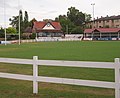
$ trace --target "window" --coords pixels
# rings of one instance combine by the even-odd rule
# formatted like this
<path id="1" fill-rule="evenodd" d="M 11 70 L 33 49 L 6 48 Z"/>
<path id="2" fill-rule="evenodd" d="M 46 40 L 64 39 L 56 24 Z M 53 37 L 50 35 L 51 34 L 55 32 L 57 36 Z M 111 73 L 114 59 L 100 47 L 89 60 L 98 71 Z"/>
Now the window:
<path id="1" fill-rule="evenodd" d="M 109 22 L 109 20 L 106 20 L 106 22 Z"/>
<path id="2" fill-rule="evenodd" d="M 119 25 L 116 25 L 116 28 L 119 28 Z"/>
<path id="3" fill-rule="evenodd" d="M 118 19 L 116 20 L 115 21 L 115 22 L 119 22 L 119 19 Z"/>
<path id="4" fill-rule="evenodd" d="M 50 23 L 49 24 L 48 22 L 47 27 L 50 27 Z"/>

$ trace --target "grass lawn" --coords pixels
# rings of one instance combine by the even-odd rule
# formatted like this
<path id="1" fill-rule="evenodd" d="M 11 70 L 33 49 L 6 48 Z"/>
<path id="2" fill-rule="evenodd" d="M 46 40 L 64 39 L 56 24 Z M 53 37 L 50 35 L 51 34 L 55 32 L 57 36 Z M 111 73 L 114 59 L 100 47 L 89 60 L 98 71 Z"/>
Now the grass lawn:
<path id="1" fill-rule="evenodd" d="M 77 60 L 94 61 L 114 61 L 114 58 L 119 57 L 120 57 L 120 41 L 111 41 L 101 42 L 103 41 L 97 42 L 85 42 L 76 41 L 72 42 L 45 42 L 33 43 L 29 43 L 18 45 L 16 44 L 4 46 L 5 45 L 0 45 L 0 57 L 4 57 L 21 58 L 31 58 L 36 55 L 39 56 L 40 59 L 48 59 L 65 60 Z"/>
<path id="2" fill-rule="evenodd" d="M 44 59 L 65 60 L 72 60 L 93 61 L 102 61 L 113 62 L 115 57 L 119 57 L 120 59 L 120 42 L 118 41 L 110 41 L 102 42 L 104 41 L 96 42 L 81 42 L 78 41 L 74 42 L 47 42 L 31 43 L 27 43 L 19 45 L 16 44 L 4 46 L 5 45 L 0 45 L 0 57 L 21 58 L 28 58 L 32 59 L 32 56 L 36 56 L 35 55 L 39 56 L 39 59 Z M 76 86 L 68 85 L 57 84 L 43 83 L 39 83 L 39 94 L 37 95 L 33 95 L 32 92 L 32 82 L 7 79 L 0 79 L 0 98 L 17 98 L 15 97 L 22 98 L 114 98 L 114 90 L 112 89 L 95 88 L 89 87 Z M 39 69 L 39 75 L 45 76 L 56 77 L 62 77 L 80 79 L 98 80 L 101 81 L 114 81 L 114 70 L 108 69 L 100 69 L 78 68 L 58 67 L 54 67 L 40 66 Z M 0 72 L 4 72 L 26 74 L 32 74 L 32 66 L 30 65 L 24 65 L 10 64 L 0 63 Z"/>

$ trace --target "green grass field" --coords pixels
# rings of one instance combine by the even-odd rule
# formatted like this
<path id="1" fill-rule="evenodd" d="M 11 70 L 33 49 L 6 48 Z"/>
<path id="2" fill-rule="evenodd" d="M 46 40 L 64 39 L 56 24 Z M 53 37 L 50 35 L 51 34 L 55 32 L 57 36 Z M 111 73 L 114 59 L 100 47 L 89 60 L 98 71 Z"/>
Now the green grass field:
<path id="1" fill-rule="evenodd" d="M 34 43 L 30 43 L 18 45 L 16 44 L 4 46 L 5 45 L 0 45 L 0 57 L 5 57 L 22 58 L 33 58 L 31 57 L 35 55 L 39 56 L 40 59 L 48 59 L 65 60 L 77 60 L 94 61 L 114 61 L 115 56 L 116 57 L 120 57 L 120 41 L 115 41 L 97 42 L 82 42 L 76 41 L 78 42 L 46 42 Z"/>
<path id="2" fill-rule="evenodd" d="M 110 41 L 102 42 L 104 41 L 96 42 L 88 42 L 90 41 L 82 42 L 77 41 L 75 42 L 47 42 L 31 43 L 27 43 L 19 45 L 16 44 L 4 46 L 5 45 L 0 45 L 0 57 L 19 58 L 27 58 L 32 59 L 32 56 L 39 56 L 39 59 L 46 59 L 63 60 L 94 61 L 102 61 L 113 62 L 115 57 L 119 57 L 120 59 L 120 41 Z M 114 90 L 112 89 L 95 88 L 91 87 L 74 86 L 70 85 L 55 84 L 45 83 L 39 83 L 39 94 L 37 95 L 33 95 L 32 92 L 32 82 L 15 80 L 7 79 L 0 79 L 0 98 L 52 98 L 114 98 Z M 114 81 L 114 70 L 108 69 L 80 68 L 57 67 L 56 67 L 39 66 L 39 75 L 45 76 L 56 77 L 61 77 L 70 78 L 91 80 L 108 81 Z M 24 65 L 10 64 L 0 63 L 0 72 L 5 72 L 23 74 L 32 74 L 32 66 L 30 65 Z"/>

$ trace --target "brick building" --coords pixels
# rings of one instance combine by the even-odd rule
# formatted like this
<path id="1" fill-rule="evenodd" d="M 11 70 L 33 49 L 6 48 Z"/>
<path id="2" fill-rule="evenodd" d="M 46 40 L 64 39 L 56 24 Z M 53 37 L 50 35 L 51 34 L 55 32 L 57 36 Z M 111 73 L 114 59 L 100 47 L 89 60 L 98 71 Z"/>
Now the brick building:
<path id="1" fill-rule="evenodd" d="M 62 37 L 63 35 L 63 33 L 61 29 L 62 29 L 62 28 L 59 22 L 47 21 L 39 21 L 41 22 L 35 21 L 37 22 L 34 22 L 32 33 L 33 32 L 37 33 L 37 36 L 40 37 Z"/>
<path id="2" fill-rule="evenodd" d="M 87 28 L 120 28 L 120 15 L 116 16 L 110 16 L 102 17 L 101 15 L 101 18 L 98 18 L 93 21 L 87 22 L 86 25 Z"/>

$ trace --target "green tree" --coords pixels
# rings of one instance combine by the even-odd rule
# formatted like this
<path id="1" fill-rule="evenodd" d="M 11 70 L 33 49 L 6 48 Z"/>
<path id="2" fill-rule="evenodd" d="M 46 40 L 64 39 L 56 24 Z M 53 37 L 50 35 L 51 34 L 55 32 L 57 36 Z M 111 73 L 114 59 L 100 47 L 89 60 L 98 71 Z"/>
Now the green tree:
<path id="1" fill-rule="evenodd" d="M 32 39 L 35 39 L 36 35 L 36 33 L 32 33 L 32 35 L 30 35 L 31 40 Z"/>
<path id="2" fill-rule="evenodd" d="M 19 15 L 20 19 L 20 30 L 22 34 L 24 31 L 24 24 L 22 11 L 21 9 L 19 12 L 20 17 Z"/>
<path id="3" fill-rule="evenodd" d="M 66 26 L 68 25 L 67 20 L 67 19 L 66 15 L 59 15 L 58 19 L 57 17 L 55 21 L 59 21 L 62 27 L 62 31 L 65 32 L 66 32 Z"/>
<path id="4" fill-rule="evenodd" d="M 16 28 L 18 32 L 19 26 L 19 16 L 14 16 L 8 20 L 12 23 L 9 24 L 13 26 L 12 27 Z"/>
<path id="5" fill-rule="evenodd" d="M 18 16 L 14 16 L 8 20 L 12 23 L 9 24 L 13 26 L 12 27 L 16 28 L 17 32 L 19 31 L 19 16 L 20 18 L 20 29 L 21 33 L 23 33 L 25 28 L 24 29 L 24 24 L 22 11 L 21 9 L 19 12 L 19 15 Z M 27 20 L 26 18 L 25 22 Z"/>
<path id="6" fill-rule="evenodd" d="M 68 19 L 72 20 L 70 21 L 72 22 L 77 26 L 83 26 L 83 24 L 85 21 L 85 14 L 81 12 L 79 12 L 79 10 L 74 7 L 70 7 L 72 8 L 68 8 L 68 12 L 67 13 Z"/>
<path id="7" fill-rule="evenodd" d="M 62 27 L 62 31 L 67 34 L 68 33 L 70 33 L 75 26 L 73 22 L 70 21 L 66 15 L 59 15 L 59 17 L 55 18 L 55 21 L 61 22 L 60 23 Z"/>
<path id="8" fill-rule="evenodd" d="M 24 22 L 24 29 L 25 29 L 29 26 L 28 15 L 27 11 L 25 11 Z"/>
<path id="9" fill-rule="evenodd" d="M 8 27 L 6 30 L 7 33 L 10 34 L 16 34 L 17 32 L 17 30 L 16 29 L 12 27 Z"/>
<path id="10" fill-rule="evenodd" d="M 30 19 L 29 26 L 30 27 L 32 27 L 33 29 L 34 22 L 38 21 L 34 18 L 31 20 Z"/>
<path id="11" fill-rule="evenodd" d="M 86 13 L 81 12 L 77 9 L 74 7 L 70 7 L 69 9 L 68 7 L 67 16 L 65 15 L 60 15 L 54 19 L 56 20 L 54 21 L 60 22 L 61 26 L 62 26 L 62 30 L 64 33 L 68 33 L 69 31 L 69 34 L 73 33 L 74 34 L 78 34 L 83 33 L 84 29 L 85 27 L 86 29 L 85 24 L 85 23 L 90 21 L 91 19 L 91 15 Z"/>
<path id="12" fill-rule="evenodd" d="M 4 38 L 5 37 L 4 30 L 2 27 L 0 30 L 0 38 Z"/>
<path id="13" fill-rule="evenodd" d="M 85 15 L 85 22 L 87 22 L 91 21 L 91 17 L 92 19 L 91 14 L 84 13 Z"/>
<path id="14" fill-rule="evenodd" d="M 76 27 L 72 29 L 71 34 L 82 34 L 83 32 L 83 28 L 79 27 L 81 26 L 76 26 Z"/>

